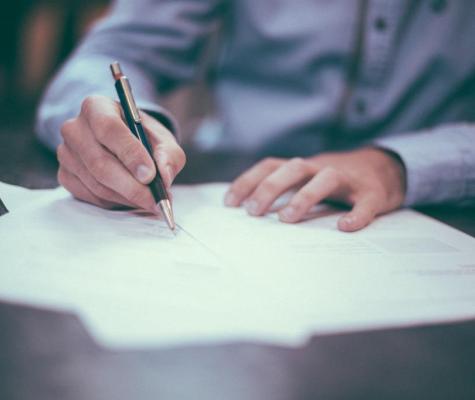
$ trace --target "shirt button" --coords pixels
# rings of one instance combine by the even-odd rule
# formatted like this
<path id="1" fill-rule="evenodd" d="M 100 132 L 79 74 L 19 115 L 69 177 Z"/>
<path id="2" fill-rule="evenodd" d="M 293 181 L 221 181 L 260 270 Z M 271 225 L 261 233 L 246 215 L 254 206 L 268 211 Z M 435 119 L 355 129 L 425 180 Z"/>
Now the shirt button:
<path id="1" fill-rule="evenodd" d="M 436 13 L 440 13 L 443 12 L 447 5 L 447 0 L 432 0 L 431 5 L 432 10 Z"/>
<path id="2" fill-rule="evenodd" d="M 385 18 L 381 17 L 377 17 L 374 22 L 374 25 L 375 29 L 381 32 L 386 30 L 387 28 L 387 22 Z"/>
<path id="3" fill-rule="evenodd" d="M 356 112 L 356 113 L 361 115 L 365 114 L 367 110 L 367 106 L 366 102 L 363 99 L 359 98 L 361 99 L 356 99 L 354 104 L 354 108 Z"/>

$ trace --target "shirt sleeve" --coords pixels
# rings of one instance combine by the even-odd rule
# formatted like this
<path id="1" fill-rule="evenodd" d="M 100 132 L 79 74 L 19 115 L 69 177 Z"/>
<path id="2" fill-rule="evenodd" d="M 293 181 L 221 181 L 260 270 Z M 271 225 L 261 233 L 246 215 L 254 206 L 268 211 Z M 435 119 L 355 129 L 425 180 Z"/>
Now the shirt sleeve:
<path id="1" fill-rule="evenodd" d="M 406 171 L 406 191 L 405 206 L 411 206 L 427 204 L 471 202 L 475 201 L 475 124 L 462 123 L 445 125 L 429 130 L 397 135 L 375 140 L 376 146 L 388 150 L 397 154 L 404 164 Z"/>
<path id="2" fill-rule="evenodd" d="M 173 116 L 159 105 L 158 93 L 164 94 L 193 79 L 196 74 L 201 54 L 211 33 L 215 30 L 222 8 L 222 0 L 116 0 L 108 16 L 94 27 L 82 43 L 60 70 L 45 92 L 38 108 L 36 122 L 36 133 L 42 142 L 54 150 L 61 142 L 60 128 L 65 120 L 75 117 L 79 112 L 81 103 L 87 95 L 99 94 L 117 99 L 109 66 L 112 61 L 119 61 L 125 74 L 129 77 L 138 106 L 149 112 L 178 136 L 178 126 Z"/>

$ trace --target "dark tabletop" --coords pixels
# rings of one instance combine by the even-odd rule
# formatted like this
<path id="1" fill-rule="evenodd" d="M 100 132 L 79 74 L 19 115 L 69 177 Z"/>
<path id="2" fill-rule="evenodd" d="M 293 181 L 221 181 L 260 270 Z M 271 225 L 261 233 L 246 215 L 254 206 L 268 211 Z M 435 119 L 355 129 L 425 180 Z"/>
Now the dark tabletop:
<path id="1" fill-rule="evenodd" d="M 434 326 L 381 330 L 346 334 L 314 336 L 305 346 L 295 349 L 252 343 L 241 343 L 127 351 L 111 351 L 98 346 L 75 315 L 0 302 L 0 399 L 42 400 L 157 399 L 296 400 L 301 399 L 475 399 L 475 321 Z M 16 184 L 31 188 L 51 188 L 56 186 L 56 162 L 53 155 L 36 143 L 29 128 L 13 125 L 0 129 L 0 181 Z M 179 179 L 179 183 L 191 183 L 229 180 L 254 160 L 233 157 L 228 154 L 200 155 L 190 152 L 188 165 Z M 421 208 L 420 211 L 446 222 L 475 236 L 475 209 L 443 206 Z"/>

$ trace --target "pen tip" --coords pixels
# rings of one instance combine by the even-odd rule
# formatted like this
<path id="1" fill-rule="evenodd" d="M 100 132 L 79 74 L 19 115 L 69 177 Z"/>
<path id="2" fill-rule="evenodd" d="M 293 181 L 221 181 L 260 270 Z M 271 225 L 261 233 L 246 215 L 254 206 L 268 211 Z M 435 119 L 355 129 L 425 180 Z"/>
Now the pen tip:
<path id="1" fill-rule="evenodd" d="M 159 202 L 159 206 L 166 221 L 170 229 L 174 232 L 176 227 L 172 210 L 169 200 L 163 200 Z"/>

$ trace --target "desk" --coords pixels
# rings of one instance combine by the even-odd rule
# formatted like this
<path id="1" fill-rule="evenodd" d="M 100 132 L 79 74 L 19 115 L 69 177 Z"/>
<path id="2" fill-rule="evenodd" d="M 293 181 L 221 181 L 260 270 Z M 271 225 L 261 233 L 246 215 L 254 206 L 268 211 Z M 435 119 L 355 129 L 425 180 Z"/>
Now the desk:
<path id="1" fill-rule="evenodd" d="M 303 347 L 294 349 L 251 343 L 241 343 L 127 351 L 111 351 L 98 347 L 75 315 L 53 312 L 0 302 L 0 399 L 40 400 L 47 399 L 75 400 L 124 399 L 214 399 L 218 400 L 381 399 L 475 399 L 475 321 L 406 329 L 392 329 L 345 334 L 315 336 Z M 0 131 L 0 180 L 33 188 L 56 187 L 56 159 L 34 141 L 28 128 L 12 127 Z M 241 168 L 251 164 L 253 160 L 237 159 L 225 154 L 212 156 L 190 154 L 188 166 L 178 180 L 182 183 L 232 179 Z M 475 209 L 459 209 L 451 207 L 428 207 L 421 210 L 475 236 Z"/>

